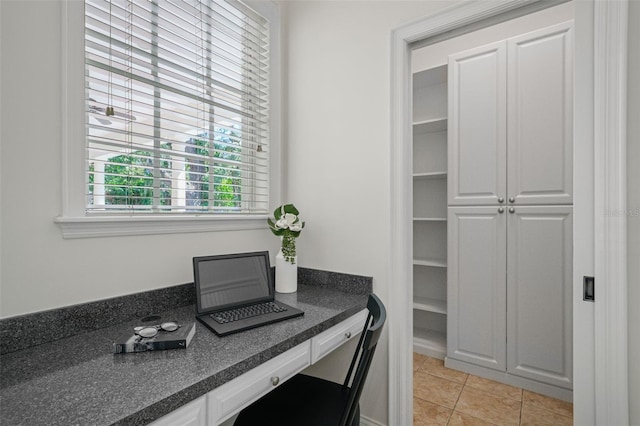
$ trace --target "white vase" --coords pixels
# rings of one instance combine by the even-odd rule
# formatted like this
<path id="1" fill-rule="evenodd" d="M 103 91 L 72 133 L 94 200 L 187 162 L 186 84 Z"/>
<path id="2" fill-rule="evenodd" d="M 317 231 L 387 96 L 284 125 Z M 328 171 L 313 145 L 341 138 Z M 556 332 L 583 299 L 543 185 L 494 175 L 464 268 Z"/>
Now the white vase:
<path id="1" fill-rule="evenodd" d="M 297 256 L 294 257 L 294 262 L 293 264 L 285 260 L 281 249 L 276 256 L 275 281 L 275 290 L 279 293 L 292 293 L 297 291 Z"/>

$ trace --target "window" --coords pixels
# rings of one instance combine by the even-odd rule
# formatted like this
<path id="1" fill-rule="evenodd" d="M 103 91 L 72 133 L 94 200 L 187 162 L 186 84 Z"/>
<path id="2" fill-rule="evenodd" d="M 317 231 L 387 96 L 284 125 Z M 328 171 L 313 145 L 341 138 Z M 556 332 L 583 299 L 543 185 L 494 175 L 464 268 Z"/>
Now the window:
<path id="1" fill-rule="evenodd" d="M 269 207 L 269 156 L 270 152 L 269 99 L 269 22 L 243 3 L 229 0 L 160 0 L 144 1 L 122 0 L 86 0 L 85 5 L 85 42 L 84 46 L 86 126 L 84 202 L 87 215 L 204 215 L 267 214 Z"/>

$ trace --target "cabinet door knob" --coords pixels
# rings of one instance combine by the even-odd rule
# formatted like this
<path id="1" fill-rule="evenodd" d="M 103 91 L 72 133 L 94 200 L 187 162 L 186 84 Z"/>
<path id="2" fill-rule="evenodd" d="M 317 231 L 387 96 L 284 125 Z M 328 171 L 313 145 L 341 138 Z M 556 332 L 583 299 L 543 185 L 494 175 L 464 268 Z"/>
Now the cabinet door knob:
<path id="1" fill-rule="evenodd" d="M 345 333 L 345 336 L 348 340 L 351 336 L 351 333 L 350 331 Z"/>
<path id="2" fill-rule="evenodd" d="M 504 198 L 503 197 L 499 197 L 501 198 L 497 198 L 499 199 L 497 200 L 499 203 L 503 203 L 504 202 Z"/>
<path id="3" fill-rule="evenodd" d="M 275 376 L 271 378 L 271 382 L 273 386 L 277 386 L 279 384 L 279 380 L 280 380 L 278 376 Z"/>
<path id="4" fill-rule="evenodd" d="M 515 202 L 515 198 L 513 197 L 509 197 L 508 201 L 510 202 L 508 203 L 513 203 Z"/>
<path id="5" fill-rule="evenodd" d="M 515 212 L 515 208 L 511 207 L 509 209 L 509 213 L 513 213 Z"/>
<path id="6" fill-rule="evenodd" d="M 505 208 L 502 207 L 498 208 L 498 212 L 502 214 L 503 212 L 504 214 L 504 209 Z"/>

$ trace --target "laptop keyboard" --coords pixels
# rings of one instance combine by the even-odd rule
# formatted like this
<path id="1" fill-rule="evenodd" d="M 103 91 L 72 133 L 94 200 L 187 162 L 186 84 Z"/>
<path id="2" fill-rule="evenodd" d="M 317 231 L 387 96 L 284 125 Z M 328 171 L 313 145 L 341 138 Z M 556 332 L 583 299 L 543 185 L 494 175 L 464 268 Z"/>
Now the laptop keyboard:
<path id="1" fill-rule="evenodd" d="M 210 317 L 220 324 L 224 324 L 256 316 L 272 313 L 282 312 L 288 310 L 284 307 L 280 306 L 273 302 L 264 303 L 248 306 L 211 314 Z"/>

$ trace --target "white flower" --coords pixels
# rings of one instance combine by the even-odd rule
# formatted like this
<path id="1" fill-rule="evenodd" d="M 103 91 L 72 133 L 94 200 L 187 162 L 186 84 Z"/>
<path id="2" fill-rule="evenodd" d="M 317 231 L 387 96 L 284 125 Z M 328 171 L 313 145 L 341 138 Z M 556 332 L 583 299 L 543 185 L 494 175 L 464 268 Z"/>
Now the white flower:
<path id="1" fill-rule="evenodd" d="M 276 222 L 275 226 L 280 229 L 288 229 L 295 230 L 291 227 L 293 226 L 300 226 L 298 225 L 294 225 L 294 222 L 298 219 L 296 215 L 288 213 L 285 213 L 285 214 L 281 216 L 279 220 Z"/>
<path id="2" fill-rule="evenodd" d="M 273 234 L 279 237 L 293 240 L 295 238 L 299 236 L 306 223 L 301 221 L 297 210 L 293 204 L 285 204 L 274 210 L 274 218 L 267 218 L 267 223 Z"/>

